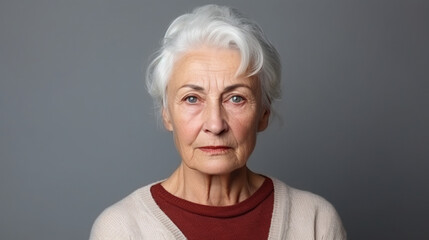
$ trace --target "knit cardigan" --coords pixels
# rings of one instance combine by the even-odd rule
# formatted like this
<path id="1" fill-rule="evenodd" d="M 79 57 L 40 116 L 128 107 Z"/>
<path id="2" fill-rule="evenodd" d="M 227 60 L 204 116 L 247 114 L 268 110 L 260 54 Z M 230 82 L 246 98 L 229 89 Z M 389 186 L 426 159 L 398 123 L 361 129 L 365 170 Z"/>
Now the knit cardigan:
<path id="1" fill-rule="evenodd" d="M 346 234 L 339 217 L 333 206 L 323 198 L 309 192 L 299 190 L 288 186 L 279 180 L 272 178 L 274 186 L 274 204 L 268 240 L 308 240 L 313 239 L 322 240 L 341 240 L 346 239 Z M 124 239 L 140 240 L 147 239 L 187 239 L 184 235 L 158 206 L 152 197 L 149 189 L 155 183 L 142 187 L 120 201 L 104 210 L 95 221 L 92 228 L 90 236 L 90 240 Z"/>

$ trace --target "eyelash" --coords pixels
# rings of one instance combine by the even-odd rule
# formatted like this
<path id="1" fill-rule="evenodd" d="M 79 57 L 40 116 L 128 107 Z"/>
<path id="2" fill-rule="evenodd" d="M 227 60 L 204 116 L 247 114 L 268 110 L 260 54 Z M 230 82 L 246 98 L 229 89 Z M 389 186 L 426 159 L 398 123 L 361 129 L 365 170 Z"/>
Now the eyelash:
<path id="1" fill-rule="evenodd" d="M 191 95 L 190 96 L 186 96 L 184 99 L 184 101 L 190 104 L 194 104 L 199 100 L 197 96 Z M 190 99 L 194 99 L 194 102 L 191 102 Z"/>
<path id="2" fill-rule="evenodd" d="M 241 104 L 244 100 L 245 102 L 245 98 L 239 95 L 233 95 L 230 99 L 229 97 L 229 101 L 230 101 L 235 104 Z M 241 100 L 238 102 L 234 102 L 233 98 L 234 99 L 234 98 L 238 98 Z"/>
<path id="3" fill-rule="evenodd" d="M 242 104 L 246 99 L 242 96 L 238 95 L 234 95 L 230 97 L 226 100 L 234 104 Z M 195 104 L 199 101 L 199 97 L 198 97 L 194 95 L 190 95 L 183 98 L 183 101 L 189 104 Z M 234 102 L 233 98 L 239 98 L 239 102 Z"/>

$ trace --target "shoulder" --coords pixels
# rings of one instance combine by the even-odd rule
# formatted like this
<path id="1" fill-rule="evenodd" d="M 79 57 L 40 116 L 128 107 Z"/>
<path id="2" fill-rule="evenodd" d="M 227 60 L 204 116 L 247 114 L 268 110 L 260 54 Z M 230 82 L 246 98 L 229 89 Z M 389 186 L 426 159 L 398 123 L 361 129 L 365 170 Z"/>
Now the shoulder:
<path id="1" fill-rule="evenodd" d="M 284 206 L 287 210 L 289 217 L 289 226 L 288 233 L 297 236 L 301 236 L 302 232 L 309 235 L 315 239 L 346 239 L 346 234 L 339 216 L 336 210 L 332 204 L 322 197 L 310 192 L 297 189 L 289 186 L 278 180 L 273 179 L 275 190 L 281 193 L 276 196 L 278 201 L 287 202 Z"/>
<path id="2" fill-rule="evenodd" d="M 118 202 L 105 209 L 96 219 L 92 227 L 90 237 L 91 240 L 106 239 L 128 239 L 136 233 L 140 229 L 145 228 L 145 224 L 148 222 L 153 222 L 149 208 L 145 199 L 150 195 L 151 184 L 138 189 Z"/>

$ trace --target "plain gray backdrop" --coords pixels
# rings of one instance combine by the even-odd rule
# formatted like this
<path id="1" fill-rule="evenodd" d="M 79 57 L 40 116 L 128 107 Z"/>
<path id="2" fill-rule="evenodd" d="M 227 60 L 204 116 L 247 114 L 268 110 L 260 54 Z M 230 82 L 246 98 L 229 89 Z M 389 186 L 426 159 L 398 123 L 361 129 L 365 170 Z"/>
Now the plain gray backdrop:
<path id="1" fill-rule="evenodd" d="M 87 239 L 94 220 L 102 210 L 143 185 L 167 177 L 180 162 L 170 135 L 157 122 L 150 96 L 145 92 L 144 73 L 150 57 L 155 52 L 168 25 L 175 17 L 210 1 L 75 0 L 71 1 L 45 0 L 0 0 L 0 239 Z M 257 146 L 249 162 L 250 169 L 280 179 L 292 186 L 314 192 L 325 197 L 336 206 L 351 239 L 422 239 L 428 236 L 429 184 L 429 126 L 429 6 L 428 1 L 358 0 L 224 1 L 210 2 L 234 6 L 260 24 L 281 55 L 283 70 L 282 86 L 283 98 L 274 106 L 282 120 L 274 120 L 268 129 L 259 135 Z"/>

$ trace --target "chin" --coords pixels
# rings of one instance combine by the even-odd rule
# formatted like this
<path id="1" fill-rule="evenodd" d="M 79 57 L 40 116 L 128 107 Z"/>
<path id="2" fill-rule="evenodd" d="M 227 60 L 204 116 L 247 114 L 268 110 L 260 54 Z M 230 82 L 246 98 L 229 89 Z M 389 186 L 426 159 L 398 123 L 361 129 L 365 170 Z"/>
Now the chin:
<path id="1" fill-rule="evenodd" d="M 232 164 L 231 161 L 210 160 L 210 162 L 201 166 L 201 165 L 194 169 L 201 173 L 209 175 L 226 175 L 230 174 L 238 169 L 245 167 L 245 165 Z"/>

